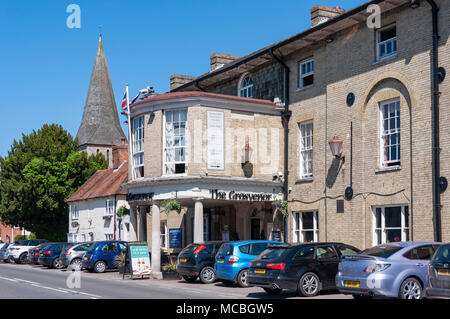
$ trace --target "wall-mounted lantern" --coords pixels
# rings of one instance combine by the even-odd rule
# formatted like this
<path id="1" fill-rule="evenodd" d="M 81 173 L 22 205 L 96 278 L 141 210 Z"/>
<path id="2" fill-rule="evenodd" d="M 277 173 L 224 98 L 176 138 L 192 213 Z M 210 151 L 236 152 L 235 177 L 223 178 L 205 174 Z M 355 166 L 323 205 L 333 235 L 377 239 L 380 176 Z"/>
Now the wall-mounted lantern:
<path id="1" fill-rule="evenodd" d="M 345 162 L 345 156 L 342 156 L 342 151 L 343 141 L 341 140 L 336 136 L 334 136 L 333 139 L 328 142 L 333 156 Z"/>
<path id="2" fill-rule="evenodd" d="M 253 165 L 250 161 L 253 153 L 253 149 L 250 146 L 249 139 L 247 135 L 245 144 L 242 150 L 241 160 L 241 164 L 244 172 L 245 177 L 251 177 L 253 174 Z"/>

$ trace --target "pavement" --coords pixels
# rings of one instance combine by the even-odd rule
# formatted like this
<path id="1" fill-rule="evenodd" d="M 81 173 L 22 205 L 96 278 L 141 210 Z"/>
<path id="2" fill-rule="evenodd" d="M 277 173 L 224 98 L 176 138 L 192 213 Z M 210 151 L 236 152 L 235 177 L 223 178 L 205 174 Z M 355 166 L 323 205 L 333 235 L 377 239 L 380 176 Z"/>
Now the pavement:
<path id="1" fill-rule="evenodd" d="M 110 271 L 101 274 L 85 272 L 70 272 L 65 270 L 50 269 L 41 266 L 0 263 L 0 299 L 304 299 L 293 292 L 284 292 L 278 296 L 271 296 L 265 293 L 261 288 L 255 287 L 244 288 L 227 286 L 219 282 L 207 285 L 203 284 L 199 281 L 193 283 L 189 283 L 183 280 L 125 279 L 116 271 Z M 324 291 L 317 296 L 309 299 L 350 299 L 353 297 L 340 294 L 336 291 Z"/>

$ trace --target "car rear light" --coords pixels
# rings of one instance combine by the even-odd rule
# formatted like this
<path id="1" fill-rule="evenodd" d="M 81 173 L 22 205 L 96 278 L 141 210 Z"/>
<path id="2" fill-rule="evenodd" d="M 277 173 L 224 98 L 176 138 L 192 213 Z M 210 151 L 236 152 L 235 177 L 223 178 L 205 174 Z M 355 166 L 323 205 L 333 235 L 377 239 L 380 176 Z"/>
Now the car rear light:
<path id="1" fill-rule="evenodd" d="M 39 256 L 39 252 L 35 252 L 34 257 L 38 257 Z"/>
<path id="2" fill-rule="evenodd" d="M 44 253 L 43 251 L 44 255 L 51 255 L 51 251 L 44 251 Z"/>
<path id="3" fill-rule="evenodd" d="M 207 248 L 205 247 L 207 246 L 201 245 L 198 247 L 197 248 L 193 253 L 194 255 Z"/>
<path id="4" fill-rule="evenodd" d="M 249 268 L 253 266 L 253 263 L 251 262 L 250 261 Z"/>
<path id="5" fill-rule="evenodd" d="M 230 256 L 228 262 L 228 264 L 232 264 L 238 261 L 240 259 L 236 256 Z"/>
<path id="6" fill-rule="evenodd" d="M 269 269 L 273 269 L 282 270 L 285 268 L 286 264 L 284 263 L 270 263 L 269 265 L 268 263 L 266 267 Z"/>
<path id="7" fill-rule="evenodd" d="M 3 253 L 4 253 L 8 252 L 5 250 L 0 251 Z"/>
<path id="8" fill-rule="evenodd" d="M 65 254 L 66 255 L 71 255 L 71 250 L 67 250 Z"/>
<path id="9" fill-rule="evenodd" d="M 364 270 L 364 272 L 370 273 L 383 271 L 390 267 L 390 264 L 374 264 L 367 266 Z"/>

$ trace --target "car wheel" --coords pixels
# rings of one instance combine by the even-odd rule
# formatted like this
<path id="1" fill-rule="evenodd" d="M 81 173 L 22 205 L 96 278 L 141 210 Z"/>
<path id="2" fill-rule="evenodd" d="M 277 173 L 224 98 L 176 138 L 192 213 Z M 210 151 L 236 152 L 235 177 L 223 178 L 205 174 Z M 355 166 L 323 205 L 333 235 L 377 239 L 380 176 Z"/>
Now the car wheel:
<path id="1" fill-rule="evenodd" d="M 237 282 L 240 287 L 244 288 L 248 287 L 248 283 L 247 279 L 248 275 L 248 269 L 244 269 L 239 273 L 237 278 Z"/>
<path id="2" fill-rule="evenodd" d="M 216 278 L 216 276 L 213 268 L 209 266 L 205 266 L 201 271 L 199 277 L 201 282 L 205 284 L 209 284 L 214 282 Z"/>
<path id="3" fill-rule="evenodd" d="M 265 288 L 262 289 L 266 290 L 264 291 L 270 295 L 279 295 L 282 291 L 282 289 Z"/>
<path id="4" fill-rule="evenodd" d="M 422 285 L 421 284 L 418 280 L 412 277 L 405 279 L 400 287 L 399 296 L 402 299 L 422 299 L 423 297 Z"/>
<path id="5" fill-rule="evenodd" d="M 197 276 L 190 276 L 185 275 L 181 276 L 184 277 L 182 278 L 188 282 L 195 282 L 197 280 Z"/>
<path id="6" fill-rule="evenodd" d="M 28 261 L 28 254 L 26 253 L 22 253 L 19 258 L 18 261 L 19 264 L 26 264 Z"/>
<path id="7" fill-rule="evenodd" d="M 61 269 L 63 266 L 61 260 L 58 258 L 56 258 L 52 263 L 52 268 L 59 269 Z"/>
<path id="8" fill-rule="evenodd" d="M 309 272 L 303 275 L 300 279 L 298 285 L 298 293 L 303 296 L 306 297 L 311 297 L 316 296 L 319 292 L 321 288 L 321 284 L 319 278 L 315 273 Z"/>
<path id="9" fill-rule="evenodd" d="M 105 272 L 106 268 L 106 266 L 105 262 L 101 261 L 97 261 L 94 266 L 94 271 L 97 273 L 101 273 Z"/>
<path id="10" fill-rule="evenodd" d="M 73 262 L 70 263 L 71 267 L 71 270 L 75 270 L 78 271 L 82 269 L 82 263 L 81 259 L 77 258 L 71 261 Z"/>

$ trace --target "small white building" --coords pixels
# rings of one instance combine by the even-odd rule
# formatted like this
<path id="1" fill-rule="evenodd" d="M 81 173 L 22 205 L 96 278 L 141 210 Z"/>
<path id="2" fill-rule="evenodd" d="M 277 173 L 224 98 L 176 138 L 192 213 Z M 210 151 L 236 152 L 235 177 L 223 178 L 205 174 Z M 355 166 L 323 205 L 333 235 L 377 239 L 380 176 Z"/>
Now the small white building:
<path id="1" fill-rule="evenodd" d="M 127 191 L 120 186 L 127 181 L 128 177 L 128 145 L 119 145 L 112 148 L 113 162 L 113 167 L 108 169 L 98 171 L 79 188 L 67 201 L 70 207 L 69 220 L 68 242 L 100 241 L 105 240 L 129 240 L 129 215 L 120 216 L 118 213 L 121 207 L 129 208 L 127 201 Z"/>

